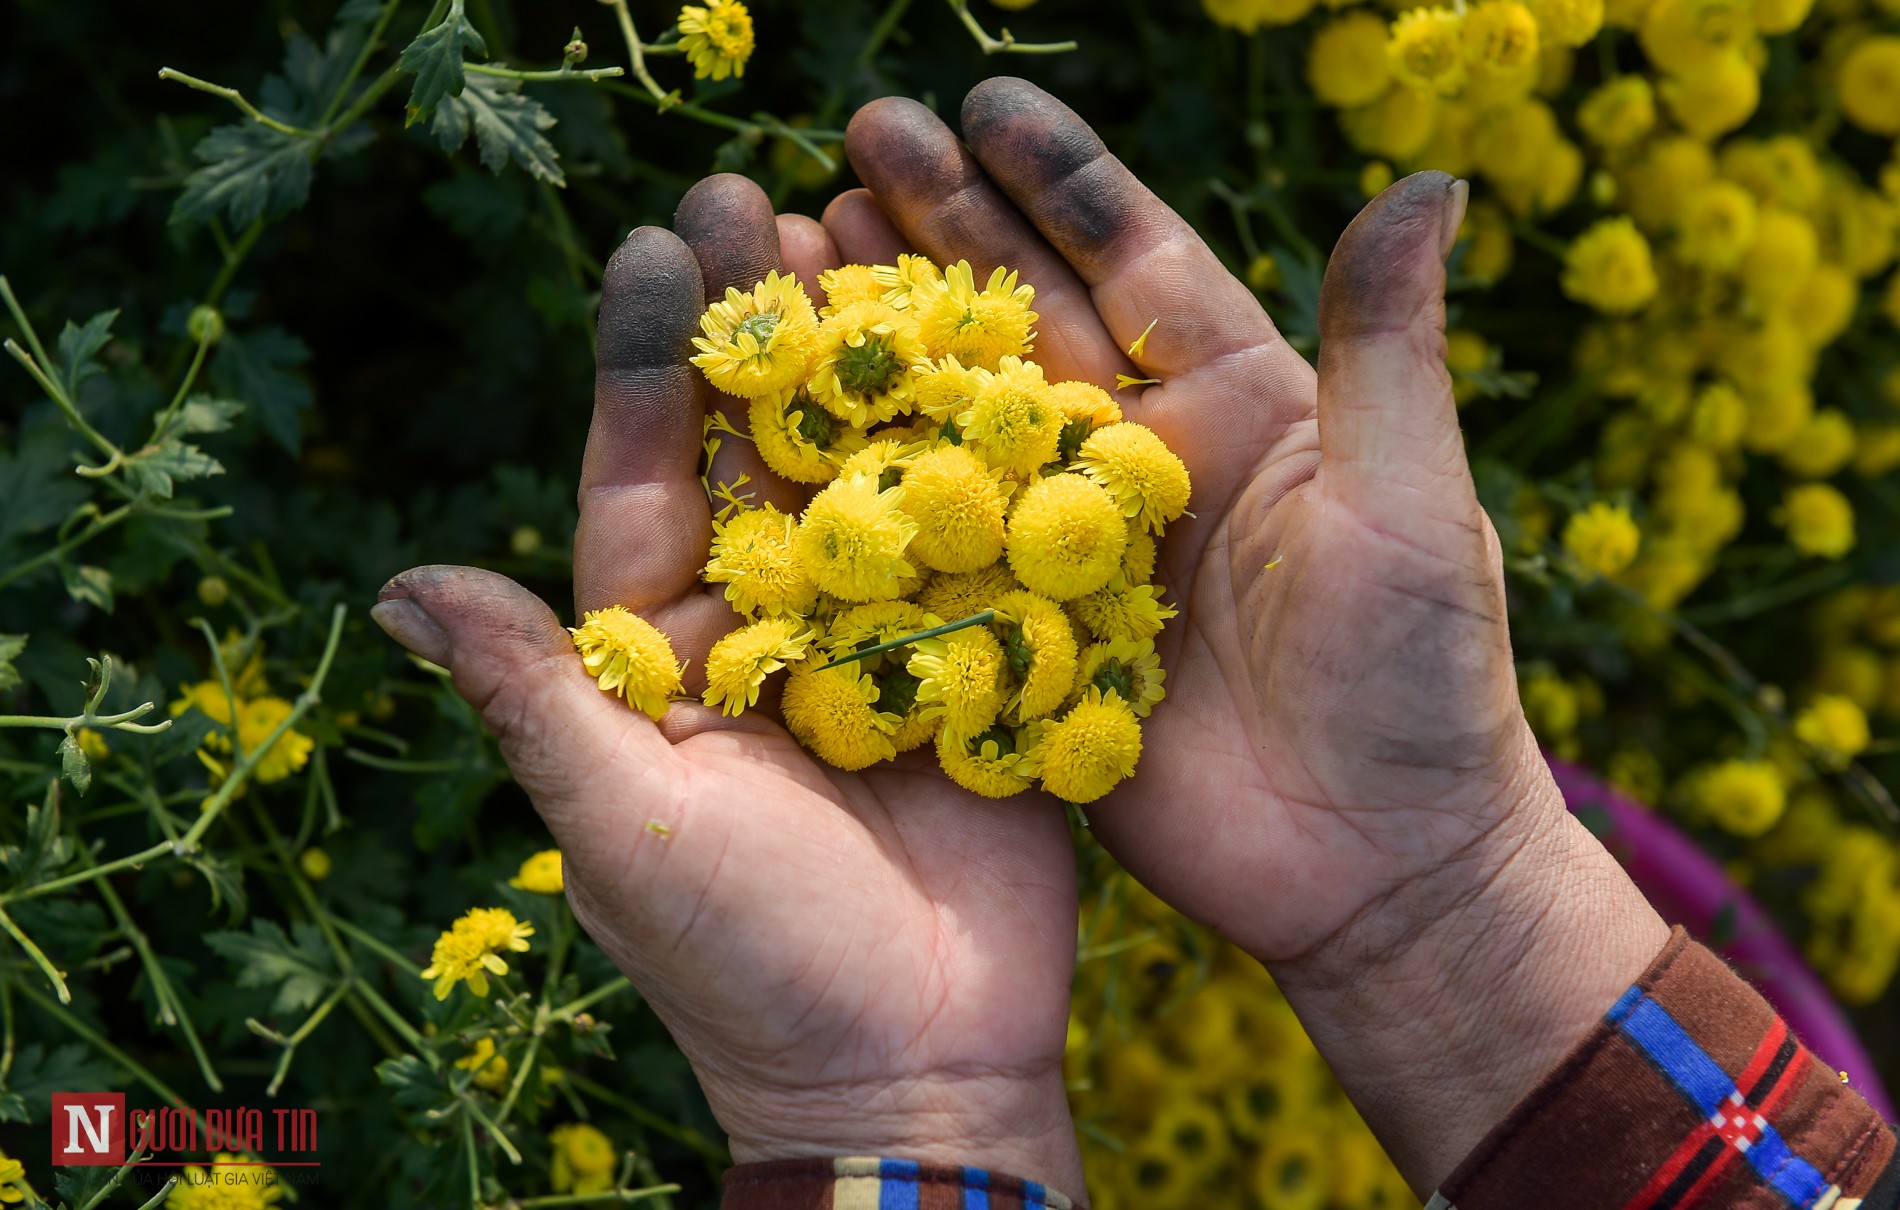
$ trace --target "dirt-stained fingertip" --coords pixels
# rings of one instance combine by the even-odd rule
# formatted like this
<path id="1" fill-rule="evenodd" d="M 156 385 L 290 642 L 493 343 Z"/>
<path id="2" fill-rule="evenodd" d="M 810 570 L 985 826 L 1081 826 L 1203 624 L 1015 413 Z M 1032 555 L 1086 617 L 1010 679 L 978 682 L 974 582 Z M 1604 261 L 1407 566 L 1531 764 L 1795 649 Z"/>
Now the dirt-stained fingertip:
<path id="1" fill-rule="evenodd" d="M 633 231 L 610 258 L 603 274 L 597 341 L 597 368 L 607 371 L 641 370 L 665 366 L 684 358 L 704 302 L 699 263 L 682 239 L 662 227 L 644 226 Z"/>
<path id="2" fill-rule="evenodd" d="M 884 97 L 864 105 L 852 118 L 846 127 L 845 150 L 853 168 L 875 194 L 899 206 L 922 199 L 929 192 L 953 189 L 980 179 L 981 174 L 945 123 L 927 107 L 907 97 Z"/>
<path id="3" fill-rule="evenodd" d="M 727 287 L 745 290 L 780 268 L 780 249 L 774 209 L 767 194 L 755 181 L 734 173 L 720 173 L 701 180 L 685 193 L 675 212 L 673 228 L 698 258 L 708 298 L 722 297 Z"/>
<path id="4" fill-rule="evenodd" d="M 1422 308 L 1442 299 L 1445 255 L 1462 221 L 1466 184 L 1441 171 L 1429 170 L 1410 175 L 1388 187 L 1366 205 L 1342 234 L 1328 262 L 1321 293 L 1319 315 L 1322 338 L 1407 324 Z"/>

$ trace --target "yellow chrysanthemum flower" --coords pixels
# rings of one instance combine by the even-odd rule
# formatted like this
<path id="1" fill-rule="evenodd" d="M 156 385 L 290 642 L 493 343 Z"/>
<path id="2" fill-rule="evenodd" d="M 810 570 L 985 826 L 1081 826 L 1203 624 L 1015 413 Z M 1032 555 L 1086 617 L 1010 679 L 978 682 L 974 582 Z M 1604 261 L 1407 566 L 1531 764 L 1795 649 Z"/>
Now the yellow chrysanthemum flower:
<path id="1" fill-rule="evenodd" d="M 854 454 L 839 465 L 839 477 L 869 476 L 877 480 L 880 491 L 895 486 L 904 481 L 906 471 L 916 456 L 930 447 L 929 443 L 912 439 L 906 429 L 886 428 L 878 430 L 865 449 Z"/>
<path id="2" fill-rule="evenodd" d="M 807 386 L 810 396 L 838 418 L 860 428 L 888 420 L 911 410 L 914 393 L 912 373 L 928 362 L 918 324 L 905 313 L 873 299 L 842 306 L 819 324 L 815 361 Z"/>
<path id="3" fill-rule="evenodd" d="M 1138 717 L 1148 717 L 1154 705 L 1165 698 L 1165 671 L 1150 639 L 1134 640 L 1115 638 L 1090 645 L 1079 653 L 1075 681 L 1070 694 L 1072 700 L 1079 700 L 1092 688 L 1106 695 L 1113 694 L 1128 704 Z"/>
<path id="4" fill-rule="evenodd" d="M 484 1036 L 476 1040 L 473 1050 L 454 1062 L 455 1067 L 475 1073 L 471 1082 L 476 1087 L 497 1095 L 506 1091 L 509 1083 L 510 1065 L 506 1057 L 499 1054 L 492 1038 Z"/>
<path id="5" fill-rule="evenodd" d="M 916 371 L 914 378 L 915 401 L 920 412 L 940 422 L 948 421 L 964 410 L 991 376 L 989 371 L 963 365 L 952 355 L 928 364 Z"/>
<path id="6" fill-rule="evenodd" d="M 96 729 L 82 726 L 75 734 L 75 740 L 80 750 L 91 760 L 96 762 L 107 759 L 111 753 L 111 748 L 103 733 Z M 997 553 L 1000 553 L 1000 541 Z"/>
<path id="7" fill-rule="evenodd" d="M 807 571 L 798 543 L 798 521 L 768 504 L 760 508 L 741 511 L 726 521 L 715 523 L 710 557 L 703 574 L 708 583 L 725 583 L 724 596 L 740 614 L 769 616 L 807 613 L 815 606 L 818 588 Z"/>
<path id="8" fill-rule="evenodd" d="M 944 620 L 952 620 L 970 616 L 987 608 L 1004 595 L 1023 587 L 1005 562 L 999 562 L 988 567 L 967 573 L 936 575 L 918 594 L 917 601 L 924 609 Z"/>
<path id="9" fill-rule="evenodd" d="M 1697 808 L 1708 818 L 1727 831 L 1745 837 L 1760 836 L 1773 827 L 1783 815 L 1786 805 L 1786 787 L 1773 761 L 1727 760 L 1690 777 L 1690 795 Z"/>
<path id="10" fill-rule="evenodd" d="M 848 264 L 821 272 L 816 282 L 826 298 L 826 304 L 820 311 L 820 315 L 828 317 L 853 304 L 866 301 L 881 301 L 886 288 L 879 278 L 878 270 L 872 266 L 861 264 Z"/>
<path id="11" fill-rule="evenodd" d="M 1540 36 L 1549 43 L 1571 48 L 1583 46 L 1596 36 L 1605 21 L 1604 0 L 1529 0 L 1529 6 L 1537 22 Z"/>
<path id="12" fill-rule="evenodd" d="M 971 572 L 994 564 L 1003 552 L 1007 499 L 1000 481 L 1002 472 L 992 470 L 966 447 L 945 445 L 916 456 L 904 472 L 902 509 L 916 523 L 917 531 L 909 549 L 916 562 L 942 572 Z"/>
<path id="13" fill-rule="evenodd" d="M 817 485 L 831 482 L 837 475 L 839 463 L 865 447 L 867 440 L 865 429 L 847 424 L 813 401 L 802 388 L 756 398 L 749 402 L 748 419 L 752 439 L 767 467 L 792 482 Z"/>
<path id="14" fill-rule="evenodd" d="M 873 678 L 853 664 L 823 671 L 813 660 L 794 665 L 784 690 L 783 709 L 785 724 L 795 738 L 829 764 L 845 770 L 857 770 L 897 755 L 891 738 L 901 721 L 898 715 L 878 710 L 879 690 Z"/>
<path id="15" fill-rule="evenodd" d="M 692 339 L 699 353 L 690 359 L 719 391 L 749 399 L 797 387 L 804 379 L 817 342 L 818 322 L 812 303 L 795 276 L 771 272 L 748 293 L 729 287 L 723 300 L 713 303 L 701 318 L 702 335 Z"/>
<path id="16" fill-rule="evenodd" d="M 1853 458 L 1857 443 L 1856 430 L 1850 418 L 1840 409 L 1829 408 L 1816 411 L 1780 452 L 1780 463 L 1794 475 L 1805 478 L 1826 478 L 1846 467 Z"/>
<path id="17" fill-rule="evenodd" d="M 1075 599 L 1070 604 L 1076 618 L 1097 639 L 1148 640 L 1158 634 L 1166 621 L 1178 615 L 1177 610 L 1160 602 L 1162 587 L 1150 584 L 1133 585 L 1117 575 L 1103 588 Z"/>
<path id="18" fill-rule="evenodd" d="M 1080 474 L 1063 474 L 1039 480 L 1023 490 L 1008 520 L 1005 547 L 1010 568 L 1026 588 L 1062 602 L 1104 588 L 1117 571 L 1128 540 L 1122 510 L 1106 489 Z"/>
<path id="19" fill-rule="evenodd" d="M 1141 727 L 1130 705 L 1116 694 L 1106 695 L 1092 686 L 1068 712 L 1056 720 L 1042 720 L 1029 724 L 1024 735 L 1028 745 L 1022 769 L 1026 774 L 1039 777 L 1043 788 L 1063 801 L 1083 804 L 1097 800 L 1134 772 L 1142 749 Z"/>
<path id="20" fill-rule="evenodd" d="M 1158 547 L 1156 541 L 1139 522 L 1131 522 L 1128 531 L 1128 544 L 1121 563 L 1120 575 L 1131 584 L 1147 584 L 1153 579 L 1157 565 Z"/>
<path id="21" fill-rule="evenodd" d="M 994 370 L 1004 356 L 1025 356 L 1033 347 L 1037 314 L 1032 308 L 1034 287 L 1018 283 L 1018 274 L 998 266 L 980 290 L 969 262 L 961 261 L 945 269 L 941 280 L 913 280 L 907 305 L 921 326 L 922 337 L 931 357 L 955 356 L 962 365 Z"/>
<path id="22" fill-rule="evenodd" d="M 434 981 L 434 995 L 439 1000 L 445 1000 L 456 983 L 466 981 L 472 994 L 486 997 L 488 990 L 488 974 L 505 975 L 509 969 L 501 955 L 508 952 L 527 952 L 530 948 L 528 938 L 534 935 L 533 925 L 518 920 L 509 910 L 499 908 L 477 908 L 468 912 L 438 937 L 433 948 L 431 965 L 421 972 L 420 978 Z"/>
<path id="23" fill-rule="evenodd" d="M 289 778 L 303 768 L 315 746 L 315 740 L 295 729 L 287 729 L 272 743 L 271 736 L 293 712 L 293 703 L 279 697 L 268 696 L 241 703 L 238 711 L 237 734 L 238 745 L 246 755 L 258 754 L 253 776 L 259 783 L 268 784 Z"/>
<path id="24" fill-rule="evenodd" d="M 900 310 L 911 308 L 913 292 L 921 286 L 940 284 L 944 277 L 943 271 L 926 257 L 914 254 L 899 254 L 894 265 L 873 265 L 874 276 L 884 290 L 882 301 Z"/>
<path id="25" fill-rule="evenodd" d="M 1719 180 L 1703 186 L 1684 199 L 1678 225 L 1677 255 L 1687 263 L 1718 270 L 1735 268 L 1756 241 L 1757 204 L 1746 190 L 1731 182 Z"/>
<path id="26" fill-rule="evenodd" d="M 1019 752 L 1017 734 L 1007 727 L 993 727 L 961 742 L 953 742 L 940 733 L 936 745 L 941 768 L 961 787 L 984 797 L 1003 798 L 1031 789 L 1034 781 L 1020 770 L 1024 759 Z"/>
<path id="27" fill-rule="evenodd" d="M 1066 464 L 1074 459 L 1082 444 L 1095 429 L 1121 421 L 1124 417 L 1119 406 L 1108 392 L 1092 383 L 1074 380 L 1047 384 L 1046 396 L 1064 416 L 1064 422 L 1058 442 L 1056 461 Z"/>
<path id="28" fill-rule="evenodd" d="M 1318 100 L 1337 108 L 1351 108 L 1369 104 L 1383 94 L 1391 84 L 1386 51 L 1387 31 L 1385 20 L 1370 12 L 1358 11 L 1335 17 L 1316 32 L 1308 50 L 1306 78 Z"/>
<path id="29" fill-rule="evenodd" d="M 1874 134 L 1889 137 L 1900 136 L 1900 38 L 1888 34 L 1858 38 L 1841 63 L 1835 80 L 1842 112 L 1855 126 Z"/>
<path id="30" fill-rule="evenodd" d="M 1002 645 L 1010 682 L 1015 687 L 1004 705 L 1012 721 L 1023 722 L 1048 715 L 1060 707 L 1070 695 L 1076 673 L 1078 646 L 1073 627 L 1059 603 L 1024 589 L 1004 595 L 993 604 L 996 616 L 992 624 Z"/>
<path id="31" fill-rule="evenodd" d="M 25 1190 L 26 1180 L 24 1166 L 19 1160 L 6 1156 L 0 1151 L 0 1203 L 12 1204 L 24 1201 L 26 1194 Z"/>
<path id="32" fill-rule="evenodd" d="M 806 658 L 807 649 L 817 638 L 808 623 L 796 618 L 767 618 L 728 633 L 714 644 L 706 659 L 707 688 L 702 697 L 707 706 L 720 707 L 725 715 L 736 716 L 756 704 L 766 677 L 793 662 Z"/>
<path id="33" fill-rule="evenodd" d="M 903 487 L 880 490 L 876 476 L 857 475 L 837 480 L 817 494 L 806 508 L 797 530 L 797 548 L 810 577 L 820 589 L 848 602 L 894 599 L 903 595 L 917 577 L 917 570 L 904 556 L 917 531 L 916 523 L 902 510 Z"/>
<path id="34" fill-rule="evenodd" d="M 1155 533 L 1163 533 L 1167 523 L 1183 515 L 1190 495 L 1190 479 L 1185 465 L 1150 428 L 1133 422 L 1121 422 L 1098 430 L 1083 443 L 1076 461 L 1079 469 L 1116 499 L 1126 517 L 1138 520 Z"/>
<path id="35" fill-rule="evenodd" d="M 1585 138 L 1595 145 L 1610 152 L 1634 146 L 1654 128 L 1657 117 L 1654 92 L 1649 80 L 1643 75 L 1632 73 L 1619 76 L 1593 90 L 1577 107 L 1577 124 Z"/>
<path id="36" fill-rule="evenodd" d="M 1641 310 L 1653 300 L 1659 287 L 1648 243 L 1627 217 L 1619 216 L 1599 220 L 1575 239 L 1566 254 L 1561 284 L 1565 295 L 1607 314 L 1622 315 Z"/>
<path id="37" fill-rule="evenodd" d="M 1247 33 L 1257 32 L 1262 26 L 1282 26 L 1294 24 L 1306 16 L 1314 8 L 1315 0 L 1201 0 L 1204 12 L 1215 23 Z"/>
<path id="38" fill-rule="evenodd" d="M 650 623 L 624 607 L 617 605 L 585 613 L 582 626 L 568 630 L 589 674 L 595 677 L 601 690 L 624 697 L 632 708 L 640 710 L 657 722 L 665 718 L 671 699 L 682 691 L 683 664 L 677 662 L 667 636 Z"/>
<path id="39" fill-rule="evenodd" d="M 181 696 L 170 703 L 169 712 L 173 718 L 178 718 L 194 708 L 227 729 L 235 716 L 232 698 L 218 681 L 210 680 L 181 687 Z M 215 732 L 207 737 L 206 744 L 226 753 L 230 750 L 228 735 Z"/>
<path id="40" fill-rule="evenodd" d="M 682 36 L 679 43 L 680 51 L 693 65 L 695 78 L 718 80 L 743 76 L 746 64 L 755 49 L 753 22 L 746 6 L 738 0 L 712 0 L 705 6 L 686 5 L 681 9 L 677 24 Z"/>
<path id="41" fill-rule="evenodd" d="M 564 877 L 561 851 L 557 848 L 538 851 L 523 861 L 516 876 L 508 881 L 511 887 L 537 894 L 556 895 L 564 892 Z"/>
<path id="42" fill-rule="evenodd" d="M 1051 401 L 1040 365 L 1006 355 L 995 372 L 986 375 L 966 407 L 954 417 L 962 438 L 990 467 L 1025 477 L 1055 458 L 1065 422 L 1064 414 Z"/>
<path id="43" fill-rule="evenodd" d="M 1757 70 L 1738 55 L 1726 54 L 1681 75 L 1664 77 L 1659 86 L 1659 92 L 1672 117 L 1689 134 L 1706 142 L 1742 126 L 1755 112 L 1760 100 L 1760 79 Z"/>
<path id="44" fill-rule="evenodd" d="M 1776 306 L 1792 296 L 1804 286 L 1816 267 L 1819 257 L 1818 238 L 1812 224 L 1802 216 L 1776 206 L 1758 211 L 1755 238 L 1740 262 L 1740 276 L 1749 297 L 1764 307 Z"/>
<path id="45" fill-rule="evenodd" d="M 906 669 L 919 683 L 915 695 L 926 719 L 940 720 L 947 742 L 954 743 L 988 729 L 997 719 L 1006 704 L 1005 654 L 994 634 L 984 626 L 972 626 L 913 644 Z"/>
<path id="46" fill-rule="evenodd" d="M 280 1202 L 286 1196 L 286 1186 L 273 1168 L 260 1163 L 250 1154 L 219 1153 L 215 1154 L 209 1168 L 196 1164 L 186 1165 L 180 1180 L 165 1200 L 167 1210 L 263 1210 Z"/>
<path id="47" fill-rule="evenodd" d="M 841 611 L 832 617 L 817 644 L 832 659 L 867 647 L 886 642 L 942 624 L 944 620 L 919 603 L 905 600 L 893 600 L 856 605 Z M 903 664 L 909 653 L 901 649 L 872 655 L 859 662 L 860 670 L 874 672 L 888 663 Z"/>
<path id="48" fill-rule="evenodd" d="M 1430 90 L 1446 96 L 1454 95 L 1464 86 L 1466 71 L 1461 41 L 1462 13 L 1446 8 L 1418 8 L 1405 13 L 1392 23 L 1387 51 L 1389 71 L 1397 80 L 1414 88 Z"/>
<path id="49" fill-rule="evenodd" d="M 1833 559 L 1842 558 L 1853 549 L 1856 541 L 1855 516 L 1851 503 L 1836 489 L 1826 483 L 1796 486 L 1787 492 L 1778 518 L 1788 533 L 1790 543 L 1803 554 Z"/>
<path id="50" fill-rule="evenodd" d="M 1562 544 L 1584 569 L 1598 576 L 1614 576 L 1626 568 L 1636 557 L 1640 540 L 1640 532 L 1626 505 L 1595 500 L 1584 510 L 1574 513 L 1566 523 L 1562 536 Z"/>
<path id="51" fill-rule="evenodd" d="M 1466 66 L 1475 83 L 1493 85 L 1534 79 L 1540 48 L 1538 23 L 1531 10 L 1514 0 L 1483 0 L 1467 11 L 1461 32 Z"/>
<path id="52" fill-rule="evenodd" d="M 1845 695 L 1817 694 L 1806 708 L 1797 713 L 1793 723 L 1795 735 L 1814 750 L 1820 762 L 1827 768 L 1840 768 L 1866 749 L 1872 740 L 1867 718 L 1862 708 Z"/>
<path id="53" fill-rule="evenodd" d="M 618 1156 L 610 1139 L 590 1123 L 576 1122 L 557 1127 L 548 1134 L 551 1150 L 550 1181 L 555 1192 L 583 1196 L 605 1193 L 613 1189 Z"/>

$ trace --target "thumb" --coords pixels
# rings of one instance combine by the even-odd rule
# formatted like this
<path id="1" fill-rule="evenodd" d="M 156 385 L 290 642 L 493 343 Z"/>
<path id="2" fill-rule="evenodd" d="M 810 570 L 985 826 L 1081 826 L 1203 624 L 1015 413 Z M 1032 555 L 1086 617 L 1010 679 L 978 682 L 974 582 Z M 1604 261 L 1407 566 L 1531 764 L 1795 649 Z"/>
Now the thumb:
<path id="1" fill-rule="evenodd" d="M 499 574 L 467 567 L 435 565 L 405 571 L 386 583 L 370 613 L 384 631 L 413 654 L 450 670 L 456 691 L 476 709 L 497 741 L 511 770 L 565 849 L 570 839 L 563 832 L 588 826 L 589 816 L 614 797 L 598 793 L 602 779 L 623 763 L 646 770 L 672 760 L 671 748 L 650 721 L 599 689 L 576 656 L 571 640 L 548 606 L 526 588 Z"/>
<path id="2" fill-rule="evenodd" d="M 1348 226 L 1329 259 L 1320 296 L 1319 419 L 1322 469 L 1330 490 L 1362 517 L 1384 523 L 1432 522 L 1475 505 L 1445 354 L 1444 259 L 1462 222 L 1467 185 L 1439 171 L 1412 174 L 1381 192 Z"/>

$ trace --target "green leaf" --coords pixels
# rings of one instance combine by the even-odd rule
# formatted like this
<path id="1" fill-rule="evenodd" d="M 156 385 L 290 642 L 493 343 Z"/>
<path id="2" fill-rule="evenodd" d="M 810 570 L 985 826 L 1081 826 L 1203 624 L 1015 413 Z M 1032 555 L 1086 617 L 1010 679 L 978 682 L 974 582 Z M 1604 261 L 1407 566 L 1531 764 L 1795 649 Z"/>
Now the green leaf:
<path id="1" fill-rule="evenodd" d="M 188 859 L 188 863 L 204 877 L 211 895 L 213 909 L 227 905 L 230 921 L 235 922 L 242 917 L 247 900 L 243 882 L 243 867 L 235 862 L 201 853 Z"/>
<path id="2" fill-rule="evenodd" d="M 398 65 L 416 76 L 406 111 L 406 125 L 412 126 L 428 118 L 445 99 L 461 97 L 465 88 L 464 51 L 486 54 L 485 42 L 465 17 L 463 0 L 452 0 L 448 13 L 441 22 L 417 36 L 401 54 Z"/>
<path id="3" fill-rule="evenodd" d="M 175 482 L 225 473 L 223 466 L 196 446 L 172 438 L 127 459 L 124 464 L 129 480 L 141 493 L 167 500 L 172 496 Z"/>
<path id="4" fill-rule="evenodd" d="M 278 326 L 265 326 L 242 334 L 228 330 L 211 365 L 211 380 L 221 394 L 243 400 L 251 408 L 261 430 L 292 455 L 300 451 L 302 435 L 301 414 L 314 404 L 314 394 L 306 379 L 296 371 L 310 359 L 308 346 Z"/>
<path id="5" fill-rule="evenodd" d="M 59 745 L 58 752 L 61 759 L 61 774 L 82 797 L 89 790 L 91 778 L 90 760 L 72 735 L 68 734 Z"/>
<path id="6" fill-rule="evenodd" d="M 17 1121 L 29 1124 L 45 1120 L 50 1111 L 50 1099 L 53 1092 L 108 1089 L 118 1082 L 114 1068 L 93 1058 L 87 1047 L 78 1043 L 62 1045 L 49 1051 L 38 1042 L 22 1046 L 16 1054 L 5 1085 L 10 1097 L 0 1097 L 0 1121 Z"/>
<path id="7" fill-rule="evenodd" d="M 12 662 L 24 651 L 29 636 L 0 634 L 0 693 L 21 685 L 22 681 Z"/>
<path id="8" fill-rule="evenodd" d="M 520 93 L 517 80 L 478 75 L 469 79 L 461 95 L 446 99 L 436 111 L 432 129 L 444 150 L 454 154 L 465 144 L 471 129 L 477 140 L 482 164 L 498 174 L 511 160 L 535 178 L 561 187 L 565 182 L 555 148 L 541 132 L 554 127 L 555 119 L 539 102 Z"/>
<path id="9" fill-rule="evenodd" d="M 379 16 L 384 0 L 348 0 L 337 12 L 336 21 L 345 24 L 373 24 Z"/>
<path id="10" fill-rule="evenodd" d="M 379 1063 L 375 1069 L 379 1081 L 392 1089 L 391 1098 L 395 1103 L 409 1108 L 428 1109 L 443 1106 L 453 1102 L 454 1094 L 438 1073 L 432 1070 L 416 1054 L 407 1054 Z"/>
<path id="11" fill-rule="evenodd" d="M 273 1005 L 273 1013 L 288 1014 L 310 1008 L 318 1001 L 336 974 L 317 927 L 304 923 L 294 923 L 290 937 L 274 921 L 252 918 L 250 934 L 226 930 L 205 935 L 205 943 L 238 966 L 237 985 L 248 987 L 280 986 Z"/>
<path id="12" fill-rule="evenodd" d="M 69 400 L 76 400 L 79 385 L 87 379 L 104 371 L 95 358 L 111 340 L 110 329 L 120 312 L 115 309 L 96 314 L 82 326 L 67 322 L 58 339 L 58 346 L 60 364 L 59 375 Z"/>
<path id="13" fill-rule="evenodd" d="M 63 429 L 56 434 L 57 454 L 49 441 L 22 442 L 22 447 L 14 457 L 0 452 L 0 551 L 16 540 L 56 525 L 87 499 L 88 488 L 71 473 L 72 462 L 65 452 L 71 433 Z"/>
<path id="14" fill-rule="evenodd" d="M 60 569 L 66 590 L 72 599 L 92 604 L 109 613 L 113 611 L 115 602 L 112 576 L 104 568 L 61 561 Z"/>
<path id="15" fill-rule="evenodd" d="M 197 393 L 187 399 L 173 420 L 171 428 L 182 434 L 207 434 L 229 430 L 237 418 L 246 409 L 244 404 L 234 400 L 220 399 Z"/>
<path id="16" fill-rule="evenodd" d="M 56 796 L 50 792 L 45 803 L 28 805 L 26 812 L 26 832 L 24 844 L 17 846 L 0 846 L 0 862 L 14 878 L 14 889 L 21 889 L 58 875 L 74 856 L 74 846 L 61 830 Z"/>
<path id="17" fill-rule="evenodd" d="M 78 1207 L 90 1205 L 116 1174 L 117 1169 L 106 1165 L 91 1165 L 83 1167 L 66 1167 L 56 1170 L 54 1176 L 54 1189 L 67 1206 Z"/>
<path id="18" fill-rule="evenodd" d="M 233 228 L 244 228 L 261 217 L 277 217 L 302 205 L 310 189 L 313 161 L 322 144 L 308 137 L 288 135 L 253 122 L 215 127 L 195 146 L 194 155 L 204 165 L 187 176 L 184 190 L 173 206 L 170 222 L 187 226 L 198 225 L 224 214 Z"/>

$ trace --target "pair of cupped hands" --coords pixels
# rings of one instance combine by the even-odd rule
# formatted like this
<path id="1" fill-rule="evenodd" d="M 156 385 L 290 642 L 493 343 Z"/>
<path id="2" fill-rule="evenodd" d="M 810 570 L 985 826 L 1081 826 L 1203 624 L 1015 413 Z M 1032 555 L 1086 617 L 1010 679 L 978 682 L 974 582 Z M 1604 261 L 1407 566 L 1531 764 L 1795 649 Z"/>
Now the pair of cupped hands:
<path id="1" fill-rule="evenodd" d="M 1461 222 L 1465 188 L 1439 172 L 1406 177 L 1371 202 L 1338 241 L 1324 277 L 1317 372 L 1282 339 L 1254 296 L 1068 107 L 1026 81 L 996 77 L 973 89 L 961 109 L 962 140 L 922 104 L 891 98 L 865 106 L 850 123 L 844 148 L 866 188 L 842 193 L 818 220 L 779 214 L 746 178 L 713 176 L 685 195 L 673 227 L 634 230 L 607 264 L 601 300 L 594 409 L 581 473 L 574 559 L 576 610 L 623 604 L 664 629 L 691 671 L 736 620 L 717 588 L 700 581 L 712 523 L 699 475 L 703 415 L 724 406 L 686 359 L 704 304 L 780 269 L 814 287 L 820 270 L 919 250 L 938 262 L 1011 267 L 1036 288 L 1036 356 L 1050 376 L 1112 385 L 1118 371 L 1161 381 L 1118 396 L 1127 415 L 1157 431 L 1193 472 L 1193 515 L 1168 528 L 1157 573 L 1182 613 L 1159 637 L 1169 696 L 1148 721 L 1138 775 L 1088 810 L 1095 837 L 1153 892 L 1268 965 L 1349 1094 L 1416 1189 L 1431 1189 L 1585 1031 L 1660 949 L 1667 931 L 1609 856 L 1567 814 L 1517 702 L 1498 541 L 1474 493 L 1444 360 L 1444 260 Z M 692 1063 L 738 1162 L 822 1155 L 883 1155 L 990 1167 L 1087 1199 L 1061 1072 L 1078 922 L 1075 865 L 1066 813 L 1046 795 L 988 801 L 950 783 L 928 750 L 855 774 L 820 765 L 770 719 L 678 703 L 659 725 L 594 686 L 549 606 L 499 574 L 440 565 L 405 572 L 385 587 L 375 617 L 405 647 L 451 670 L 564 852 L 568 897 L 580 921 L 657 1011 Z M 796 509 L 799 489 L 771 478 L 744 443 L 728 440 L 716 478 L 748 472 L 766 498 Z M 1138 370 L 1122 350 L 1154 320 Z"/>

